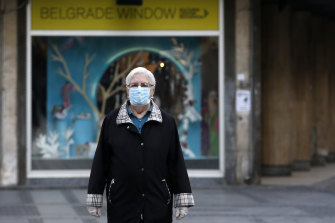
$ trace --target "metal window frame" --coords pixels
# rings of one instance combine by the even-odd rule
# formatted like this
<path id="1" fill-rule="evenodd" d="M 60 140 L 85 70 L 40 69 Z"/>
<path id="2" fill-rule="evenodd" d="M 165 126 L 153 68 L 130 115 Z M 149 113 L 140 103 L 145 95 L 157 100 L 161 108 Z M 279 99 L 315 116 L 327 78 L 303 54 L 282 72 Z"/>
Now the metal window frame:
<path id="1" fill-rule="evenodd" d="M 26 43 L 27 49 L 26 80 L 26 133 L 27 151 L 26 155 L 27 163 L 26 161 L 27 178 L 71 178 L 75 177 L 80 178 L 85 178 L 89 177 L 90 169 L 84 170 L 32 170 L 32 162 L 31 158 L 32 140 L 32 88 L 32 39 L 33 36 L 71 36 L 75 35 L 90 36 L 146 36 L 151 37 L 160 36 L 171 36 L 171 31 L 119 31 L 91 30 L 31 30 L 31 1 L 27 6 L 27 34 Z M 215 31 L 209 30 L 172 31 L 174 36 L 217 36 L 219 40 L 219 53 L 218 59 L 219 71 L 218 75 L 219 101 L 219 169 L 215 170 L 196 169 L 188 170 L 189 177 L 206 178 L 223 178 L 225 173 L 225 154 L 224 141 L 225 137 L 224 116 L 224 67 L 224 29 L 223 0 L 219 0 L 219 30 Z"/>

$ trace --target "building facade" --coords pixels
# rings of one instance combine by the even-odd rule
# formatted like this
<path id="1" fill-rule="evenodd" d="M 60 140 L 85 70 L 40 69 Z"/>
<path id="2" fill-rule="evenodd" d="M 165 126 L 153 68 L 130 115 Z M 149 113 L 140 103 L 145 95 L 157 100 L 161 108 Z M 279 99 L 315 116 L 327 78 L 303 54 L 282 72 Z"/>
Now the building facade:
<path id="1" fill-rule="evenodd" d="M 307 171 L 315 165 L 324 165 L 334 160 L 333 119 L 334 45 L 334 4 L 330 2 L 324 5 L 314 0 L 304 1 L 294 0 L 286 2 L 272 0 L 256 1 L 245 0 L 175 1 L 115 1 L 103 0 L 98 3 L 88 0 L 75 2 L 33 0 L 29 2 L 17 1 L 2 1 L 1 28 L 1 87 L 1 185 L 29 184 L 44 179 L 87 179 L 101 122 L 107 112 L 116 108 L 126 100 L 124 89 L 124 78 L 128 71 L 135 66 L 145 66 L 153 72 L 157 81 L 156 102 L 175 117 L 189 174 L 192 179 L 213 179 L 217 182 L 232 184 L 260 184 L 260 175 L 289 175 L 294 171 Z"/>
<path id="2" fill-rule="evenodd" d="M 76 2 L 32 0 L 28 3 L 24 1 L 2 1 L 5 13 L 1 16 L 3 33 L 2 44 L 3 49 L 2 60 L 1 149 L 1 185 L 26 184 L 35 179 L 58 179 L 87 178 L 94 153 L 101 123 L 108 112 L 120 106 L 126 99 L 124 82 L 126 74 L 136 66 L 146 67 L 154 73 L 157 83 L 155 100 L 160 107 L 173 115 L 177 123 L 182 147 L 190 177 L 224 179 L 226 171 L 225 140 L 225 82 L 224 1 L 213 0 L 205 2 L 181 1 L 167 1 L 159 2 L 151 0 L 135 1 L 101 1 L 97 3 L 89 0 Z M 252 96 L 249 89 L 241 89 L 236 95 L 240 101 L 236 109 L 248 119 L 251 108 L 250 100 Z M 248 78 L 249 74 L 242 71 L 239 75 L 241 81 Z"/>

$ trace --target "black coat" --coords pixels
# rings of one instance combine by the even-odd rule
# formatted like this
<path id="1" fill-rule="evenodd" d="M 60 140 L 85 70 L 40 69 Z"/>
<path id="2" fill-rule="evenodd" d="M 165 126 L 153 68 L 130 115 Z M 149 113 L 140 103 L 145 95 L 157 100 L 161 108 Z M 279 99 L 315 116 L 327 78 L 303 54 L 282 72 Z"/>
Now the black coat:
<path id="1" fill-rule="evenodd" d="M 108 222 L 119 223 L 138 223 L 142 213 L 145 223 L 165 223 L 172 222 L 172 195 L 182 193 L 192 193 L 180 145 L 177 128 L 173 117 L 161 110 L 154 104 L 152 112 L 147 121 L 143 126 L 141 135 L 132 123 L 126 111 L 125 104 L 119 109 L 115 110 L 107 115 L 102 126 L 98 146 L 94 158 L 92 166 L 88 189 L 88 194 L 103 194 L 105 187 L 108 204 L 107 206 L 108 218 Z"/>

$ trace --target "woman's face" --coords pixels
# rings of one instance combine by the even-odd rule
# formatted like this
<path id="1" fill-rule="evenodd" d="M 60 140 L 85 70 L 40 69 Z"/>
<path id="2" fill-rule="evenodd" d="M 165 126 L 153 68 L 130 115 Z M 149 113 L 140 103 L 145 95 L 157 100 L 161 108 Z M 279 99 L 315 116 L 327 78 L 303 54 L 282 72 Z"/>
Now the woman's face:
<path id="1" fill-rule="evenodd" d="M 148 86 L 150 86 L 150 82 L 146 75 L 141 73 L 137 74 L 135 74 L 130 81 L 130 84 L 129 85 L 135 84 L 139 85 L 144 84 L 148 84 Z M 155 86 L 151 87 L 150 88 L 150 97 L 153 97 L 155 89 Z M 127 87 L 127 97 L 129 97 L 129 90 Z"/>

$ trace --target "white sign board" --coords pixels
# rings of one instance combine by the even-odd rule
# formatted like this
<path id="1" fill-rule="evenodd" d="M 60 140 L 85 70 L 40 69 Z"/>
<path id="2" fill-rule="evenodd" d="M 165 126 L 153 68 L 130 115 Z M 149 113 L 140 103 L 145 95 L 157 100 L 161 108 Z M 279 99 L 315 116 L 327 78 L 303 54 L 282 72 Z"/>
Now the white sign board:
<path id="1" fill-rule="evenodd" d="M 251 102 L 250 91 L 248 90 L 237 90 L 236 93 L 236 111 L 241 112 L 246 112 L 250 111 L 251 107 Z"/>

